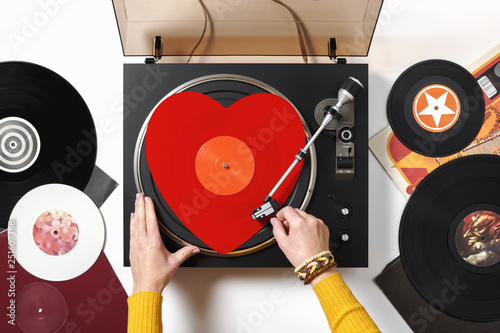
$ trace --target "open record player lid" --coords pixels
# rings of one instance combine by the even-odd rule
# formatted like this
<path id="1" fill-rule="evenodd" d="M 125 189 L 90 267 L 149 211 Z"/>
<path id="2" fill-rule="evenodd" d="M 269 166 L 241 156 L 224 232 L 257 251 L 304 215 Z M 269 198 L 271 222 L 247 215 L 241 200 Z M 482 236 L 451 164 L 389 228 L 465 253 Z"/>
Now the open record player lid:
<path id="1" fill-rule="evenodd" d="M 161 56 L 170 56 L 191 55 L 194 48 L 194 55 L 295 55 L 326 56 L 331 55 L 328 44 L 331 38 L 336 38 L 337 56 L 367 56 L 383 0 L 285 0 L 279 1 L 267 0 L 112 0 L 121 37 L 124 56 L 147 56 L 153 54 L 153 41 L 156 36 L 161 36 L 163 40 L 163 51 Z M 202 35 L 205 25 L 205 12 L 207 16 L 206 32 L 199 45 L 195 48 Z M 305 50 L 301 51 L 299 41 L 302 37 Z"/>

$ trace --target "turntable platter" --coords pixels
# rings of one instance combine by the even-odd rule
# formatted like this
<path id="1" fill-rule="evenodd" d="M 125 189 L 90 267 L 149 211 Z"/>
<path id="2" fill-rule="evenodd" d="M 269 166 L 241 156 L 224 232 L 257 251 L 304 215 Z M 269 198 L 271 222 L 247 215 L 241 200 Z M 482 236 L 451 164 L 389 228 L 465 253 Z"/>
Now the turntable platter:
<path id="1" fill-rule="evenodd" d="M 225 186 L 227 193 L 216 193 L 221 189 L 199 186 L 199 192 L 193 193 L 191 189 L 196 188 L 200 181 L 203 186 L 203 175 L 208 174 L 209 170 L 200 166 L 203 154 L 206 154 L 207 149 L 215 147 L 220 148 L 217 144 L 223 141 L 231 147 L 238 144 L 237 151 L 241 153 L 243 149 L 251 149 L 237 138 L 230 136 L 219 136 L 206 141 L 199 149 L 200 144 L 193 146 L 192 156 L 196 156 L 196 176 L 183 177 L 173 176 L 185 171 L 187 166 L 183 163 L 175 163 L 179 168 L 177 172 L 163 173 L 162 167 L 158 167 L 156 180 L 151 174 L 151 156 L 148 160 L 146 154 L 146 134 L 153 111 L 145 122 L 136 145 L 136 160 L 137 172 L 136 177 L 138 190 L 143 192 L 157 200 L 157 214 L 163 228 L 171 238 L 183 244 L 193 244 L 201 248 L 204 253 L 214 255 L 220 255 L 220 252 L 227 256 L 241 255 L 258 250 L 274 242 L 272 228 L 266 224 L 267 220 L 261 222 L 246 220 L 251 218 L 245 213 L 252 210 L 240 208 L 242 199 L 237 194 L 249 186 L 252 178 L 259 177 L 257 167 L 263 168 L 262 173 L 269 177 L 267 181 L 259 181 L 253 185 L 253 191 L 261 191 L 254 194 L 260 202 L 268 189 L 261 184 L 271 184 L 282 175 L 283 170 L 276 170 L 276 175 L 272 176 L 269 169 L 264 172 L 265 164 L 261 163 L 271 156 L 279 156 L 281 151 L 276 152 L 265 158 L 251 141 L 248 143 L 252 148 L 254 155 L 249 154 L 240 155 L 246 159 L 255 155 L 258 164 L 246 163 L 246 178 L 240 173 L 233 176 L 229 188 Z M 200 78 L 176 89 L 169 93 L 153 110 L 157 110 L 164 101 L 175 94 L 190 92 L 202 93 L 204 109 L 213 100 L 227 108 L 248 96 L 266 98 L 265 103 L 282 103 L 278 100 L 283 100 L 278 91 L 263 83 L 248 77 L 233 75 L 216 75 Z M 198 231 L 198 236 L 201 232 L 202 237 L 197 237 L 192 226 L 186 226 L 186 218 L 179 219 L 178 215 L 183 213 L 179 210 L 175 213 L 171 206 L 178 207 L 179 205 L 175 202 L 179 195 L 178 191 L 172 194 L 169 200 L 165 200 L 165 193 L 169 191 L 176 180 L 180 180 L 177 188 L 187 188 L 187 195 L 196 197 L 196 193 L 200 193 L 199 198 L 204 201 L 204 197 L 201 193 L 206 189 L 218 196 L 223 203 L 216 204 L 211 212 L 204 211 L 204 229 L 206 224 L 205 216 L 212 217 L 220 212 L 229 219 L 244 214 L 239 218 L 243 224 L 232 231 L 232 239 L 240 232 L 244 238 L 249 233 L 255 236 L 227 252 L 221 249 L 226 248 L 218 244 L 232 243 L 227 240 L 224 233 L 205 229 Z M 291 187 L 290 193 L 285 195 L 282 203 L 305 209 L 310 198 L 314 184 L 315 171 L 316 157 L 314 150 L 311 155 L 313 164 L 310 157 L 305 161 L 303 169 L 295 185 Z M 280 145 L 292 150 L 287 154 L 283 153 L 284 158 L 282 163 L 285 170 L 295 153 L 300 147 L 302 143 L 290 146 L 289 143 L 294 130 L 288 133 L 277 133 L 276 139 L 281 141 Z M 164 137 L 165 126 L 164 121 L 159 127 L 159 132 L 153 141 L 157 142 L 153 146 L 161 147 L 162 151 L 165 152 L 165 146 L 169 141 L 159 143 L 160 138 Z M 310 136 L 309 130 L 298 110 L 293 108 L 301 125 L 302 139 L 298 138 L 304 142 L 306 136 Z M 245 135 L 240 134 L 247 129 L 249 134 L 253 131 L 247 127 L 249 120 L 243 119 L 244 123 L 241 128 L 234 128 L 236 134 L 245 139 L 250 138 L 251 134 Z M 158 185 L 158 178 L 169 175 L 173 177 L 169 180 L 165 180 L 166 184 L 162 193 Z M 199 239 L 208 234 L 217 241 L 210 246 Z M 185 144 L 181 141 L 182 147 L 178 146 L 177 155 L 186 154 Z M 222 229 L 229 233 L 235 222 L 227 223 Z M 192 136 L 196 136 L 203 131 L 201 123 Z M 187 97 L 188 101 L 201 96 L 194 94 Z M 217 127 L 219 119 L 210 126 Z M 264 110 L 259 119 L 266 117 Z M 203 122 L 203 126 L 211 120 L 207 119 Z M 255 107 L 248 111 L 258 112 Z M 281 104 L 270 108 L 281 108 Z M 251 223 L 258 224 L 251 229 Z M 243 194 L 243 198 L 248 198 L 248 194 Z M 182 101 L 183 108 L 187 101 Z M 183 122 L 186 115 L 181 115 Z M 180 121 L 174 121 L 177 126 Z M 160 158 L 166 158 L 163 153 Z M 214 246 L 219 251 L 213 251 Z M 220 151 L 217 156 L 224 154 Z M 256 121 L 255 117 L 249 119 Z M 224 195 L 232 197 L 219 197 Z M 221 231 L 221 226 L 216 229 Z M 225 127 L 223 131 L 229 131 Z M 245 114 L 243 118 L 249 116 Z M 172 128 L 169 133 L 176 128 Z M 224 212 L 221 207 L 225 207 Z M 217 167 L 221 168 L 222 164 Z"/>

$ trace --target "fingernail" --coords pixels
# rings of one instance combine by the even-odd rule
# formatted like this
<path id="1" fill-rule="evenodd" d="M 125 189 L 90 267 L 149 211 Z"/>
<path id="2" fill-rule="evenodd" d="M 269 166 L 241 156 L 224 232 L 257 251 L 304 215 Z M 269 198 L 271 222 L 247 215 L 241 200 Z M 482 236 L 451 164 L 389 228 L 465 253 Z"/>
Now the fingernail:
<path id="1" fill-rule="evenodd" d="M 138 201 L 140 197 L 140 194 L 138 193 L 137 192 L 136 197 L 135 203 L 137 204 Z"/>
<path id="2" fill-rule="evenodd" d="M 275 224 L 276 220 L 274 217 L 270 219 L 271 226 L 272 224 L 274 227 L 274 222 Z"/>
<path id="3" fill-rule="evenodd" d="M 131 213 L 131 216 L 130 216 L 132 220 L 134 217 L 134 213 Z"/>
<path id="4" fill-rule="evenodd" d="M 149 203 L 149 199 L 150 201 L 149 197 L 146 196 L 145 199 L 145 203 Z"/>
<path id="5" fill-rule="evenodd" d="M 198 249 L 194 249 L 192 252 L 192 254 L 196 254 L 200 253 L 200 249 L 196 248 Z"/>

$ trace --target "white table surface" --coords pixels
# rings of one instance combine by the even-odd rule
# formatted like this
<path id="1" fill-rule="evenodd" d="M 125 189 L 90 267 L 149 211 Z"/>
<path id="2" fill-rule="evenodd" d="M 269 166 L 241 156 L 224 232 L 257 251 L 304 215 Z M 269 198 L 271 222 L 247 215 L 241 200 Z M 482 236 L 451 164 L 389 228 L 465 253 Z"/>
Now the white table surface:
<path id="1" fill-rule="evenodd" d="M 1 0 L 0 5 L 0 61 L 19 60 L 32 62 L 48 67 L 64 77 L 79 91 L 91 110 L 99 136 L 97 163 L 101 168 L 121 184 L 101 208 L 106 223 L 107 237 L 105 252 L 126 290 L 130 294 L 132 286 L 130 269 L 122 267 L 123 247 L 122 204 L 123 179 L 122 164 L 122 107 L 123 63 L 142 63 L 144 58 L 124 58 L 111 1 L 97 0 L 31 0 L 13 1 Z M 289 269 L 219 268 L 181 268 L 164 293 L 163 316 L 165 332 L 246 332 L 329 332 L 328 326 L 318 302 L 310 287 L 304 287 L 293 276 Z M 370 86 L 369 105 L 370 110 L 369 127 L 370 137 L 388 125 L 386 114 L 386 104 L 389 92 L 397 77 L 407 68 L 418 61 L 436 58 L 447 59 L 467 67 L 500 42 L 500 2 L 496 0 L 469 1 L 460 0 L 385 0 L 368 57 L 347 59 L 351 62 L 369 63 Z M 365 307 L 383 332 L 411 332 L 409 328 L 394 308 L 372 281 L 390 260 L 398 255 L 398 230 L 400 217 L 406 201 L 374 156 L 370 153 L 369 166 L 370 186 L 369 233 L 369 268 L 339 269 L 356 296 Z M 301 58 L 231 57 L 195 57 L 191 62 L 301 62 Z M 312 62 L 329 62 L 327 59 L 311 58 Z"/>

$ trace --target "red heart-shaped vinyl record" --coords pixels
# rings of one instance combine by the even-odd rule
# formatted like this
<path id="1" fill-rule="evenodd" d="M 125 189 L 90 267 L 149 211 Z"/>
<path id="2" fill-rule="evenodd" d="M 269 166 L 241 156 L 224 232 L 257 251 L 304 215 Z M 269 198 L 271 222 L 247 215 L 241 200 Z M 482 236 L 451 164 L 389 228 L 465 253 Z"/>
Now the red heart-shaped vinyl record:
<path id="1" fill-rule="evenodd" d="M 264 199 L 292 162 L 295 155 L 305 144 L 304 128 L 298 114 L 291 104 L 279 96 L 266 93 L 253 94 L 236 101 L 227 109 L 210 97 L 196 92 L 181 92 L 168 97 L 157 106 L 149 120 L 145 142 L 147 162 L 155 183 L 168 205 L 189 230 L 208 246 L 223 255 L 235 249 L 256 234 L 269 219 L 255 221 L 250 218 L 252 210 L 261 205 Z M 290 194 L 299 176 L 302 162 L 295 168 L 273 197 L 282 205 Z"/>

